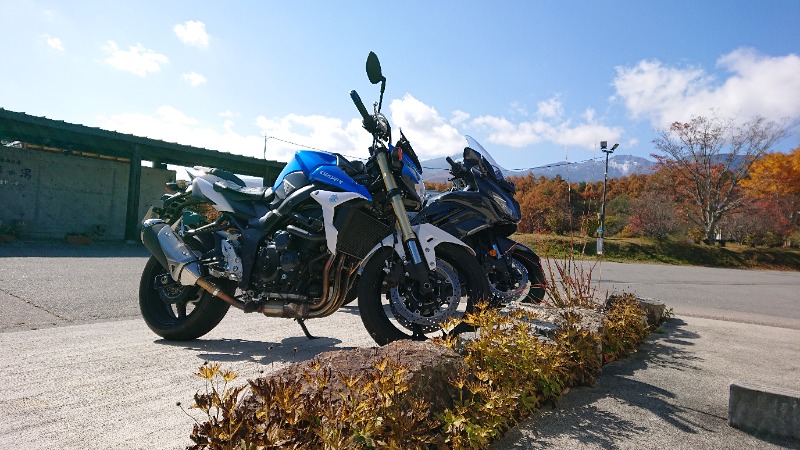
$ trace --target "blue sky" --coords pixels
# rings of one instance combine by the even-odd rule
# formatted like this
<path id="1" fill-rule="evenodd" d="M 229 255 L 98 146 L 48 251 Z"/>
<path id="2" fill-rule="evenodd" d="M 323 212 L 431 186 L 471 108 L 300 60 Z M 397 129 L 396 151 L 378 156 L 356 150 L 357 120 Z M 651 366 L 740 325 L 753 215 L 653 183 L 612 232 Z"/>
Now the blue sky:
<path id="1" fill-rule="evenodd" d="M 800 120 L 800 0 L 634 1 L 415 1 L 393 2 L 320 1 L 70 1 L 0 0 L 0 58 L 0 108 L 96 127 L 251 156 L 263 156 L 265 135 L 267 158 L 285 161 L 299 145 L 364 158 L 369 139 L 347 94 L 355 88 L 366 102 L 377 100 L 379 90 L 368 82 L 363 68 L 369 50 L 378 53 L 388 82 L 383 109 L 395 128 L 401 127 L 423 159 L 459 153 L 465 144 L 463 134 L 473 135 L 506 168 L 528 168 L 566 159 L 577 161 L 599 156 L 598 141 L 619 142 L 618 154 L 650 155 L 656 130 L 695 114 L 717 114 L 743 121 L 758 113 L 771 119 Z M 797 130 L 775 149 L 785 152 L 800 145 Z"/>

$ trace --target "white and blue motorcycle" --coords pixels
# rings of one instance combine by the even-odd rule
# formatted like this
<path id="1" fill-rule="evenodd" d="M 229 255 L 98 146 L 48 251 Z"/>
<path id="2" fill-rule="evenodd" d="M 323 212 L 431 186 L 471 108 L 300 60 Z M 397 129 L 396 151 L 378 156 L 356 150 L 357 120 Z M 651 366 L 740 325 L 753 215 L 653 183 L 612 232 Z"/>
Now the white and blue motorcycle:
<path id="1" fill-rule="evenodd" d="M 235 174 L 219 169 L 196 168 L 191 174 L 191 184 L 183 190 L 172 184 L 173 193 L 164 196 L 162 206 L 152 208 L 142 226 L 142 240 L 152 255 L 145 267 L 140 284 L 140 309 L 147 325 L 164 339 L 187 340 L 198 338 L 216 327 L 232 305 L 244 311 L 298 320 L 306 335 L 312 338 L 303 321 L 330 315 L 342 306 L 358 280 L 358 304 L 363 324 L 380 346 L 398 339 L 419 339 L 442 332 L 441 323 L 469 312 L 478 301 L 489 297 L 489 285 L 472 249 L 454 236 L 429 223 L 412 224 L 407 212 L 421 209 L 424 195 L 419 161 L 404 135 L 392 146 L 391 128 L 381 109 L 386 82 L 376 55 L 370 52 L 366 66 L 371 84 L 381 84 L 380 98 L 370 115 L 355 90 L 350 95 L 363 118 L 363 127 L 373 135 L 368 162 L 350 161 L 338 154 L 315 151 L 297 151 L 270 188 L 248 188 Z M 199 204 L 211 205 L 215 218 L 193 212 Z"/>

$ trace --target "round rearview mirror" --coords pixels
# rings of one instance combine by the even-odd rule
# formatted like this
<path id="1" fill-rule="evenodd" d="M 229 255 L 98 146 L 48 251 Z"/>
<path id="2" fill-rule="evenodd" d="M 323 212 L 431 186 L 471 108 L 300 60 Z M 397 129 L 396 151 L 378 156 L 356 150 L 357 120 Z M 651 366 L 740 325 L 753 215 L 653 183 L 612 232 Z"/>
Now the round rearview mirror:
<path id="1" fill-rule="evenodd" d="M 381 82 L 385 82 L 385 78 L 382 74 L 382 72 L 379 60 L 377 56 L 374 52 L 370 52 L 368 56 L 366 64 L 366 68 L 367 74 L 369 79 L 372 84 L 377 84 Z"/>

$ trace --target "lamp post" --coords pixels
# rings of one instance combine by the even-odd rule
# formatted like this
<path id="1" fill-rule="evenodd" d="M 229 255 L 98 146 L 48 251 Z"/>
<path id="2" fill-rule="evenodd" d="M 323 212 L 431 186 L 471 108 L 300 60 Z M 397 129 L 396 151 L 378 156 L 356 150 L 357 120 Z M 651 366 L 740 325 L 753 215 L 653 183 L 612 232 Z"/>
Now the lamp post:
<path id="1" fill-rule="evenodd" d="M 609 155 L 618 147 L 618 143 L 613 145 L 611 149 L 607 149 L 607 141 L 601 141 L 600 143 L 601 151 L 606 154 L 605 166 L 604 183 L 603 195 L 600 219 L 600 226 L 597 231 L 598 235 L 597 240 L 597 255 L 603 255 L 603 241 L 605 224 L 604 223 L 605 219 L 606 199 L 606 190 L 608 175 L 608 167 Z"/>

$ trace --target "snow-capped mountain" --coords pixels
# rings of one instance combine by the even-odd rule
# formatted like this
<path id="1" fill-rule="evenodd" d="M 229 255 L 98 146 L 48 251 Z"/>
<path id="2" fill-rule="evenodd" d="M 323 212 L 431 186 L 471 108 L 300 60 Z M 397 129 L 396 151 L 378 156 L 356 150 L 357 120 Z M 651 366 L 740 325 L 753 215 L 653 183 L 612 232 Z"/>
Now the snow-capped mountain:
<path id="1" fill-rule="evenodd" d="M 605 160 L 599 158 L 596 160 L 573 163 L 558 162 L 537 168 L 518 171 L 504 170 L 505 175 L 509 177 L 526 176 L 530 173 L 536 177 L 543 176 L 551 178 L 557 176 L 573 182 L 582 182 L 603 181 Z M 656 163 L 645 158 L 629 155 L 614 155 L 609 158 L 608 173 L 608 178 L 616 178 L 628 176 L 635 173 L 648 173 Z M 444 158 L 436 158 L 422 161 L 424 180 L 431 182 L 443 182 L 449 179 L 449 165 Z M 462 155 L 453 155 L 451 159 L 458 160 Z"/>

